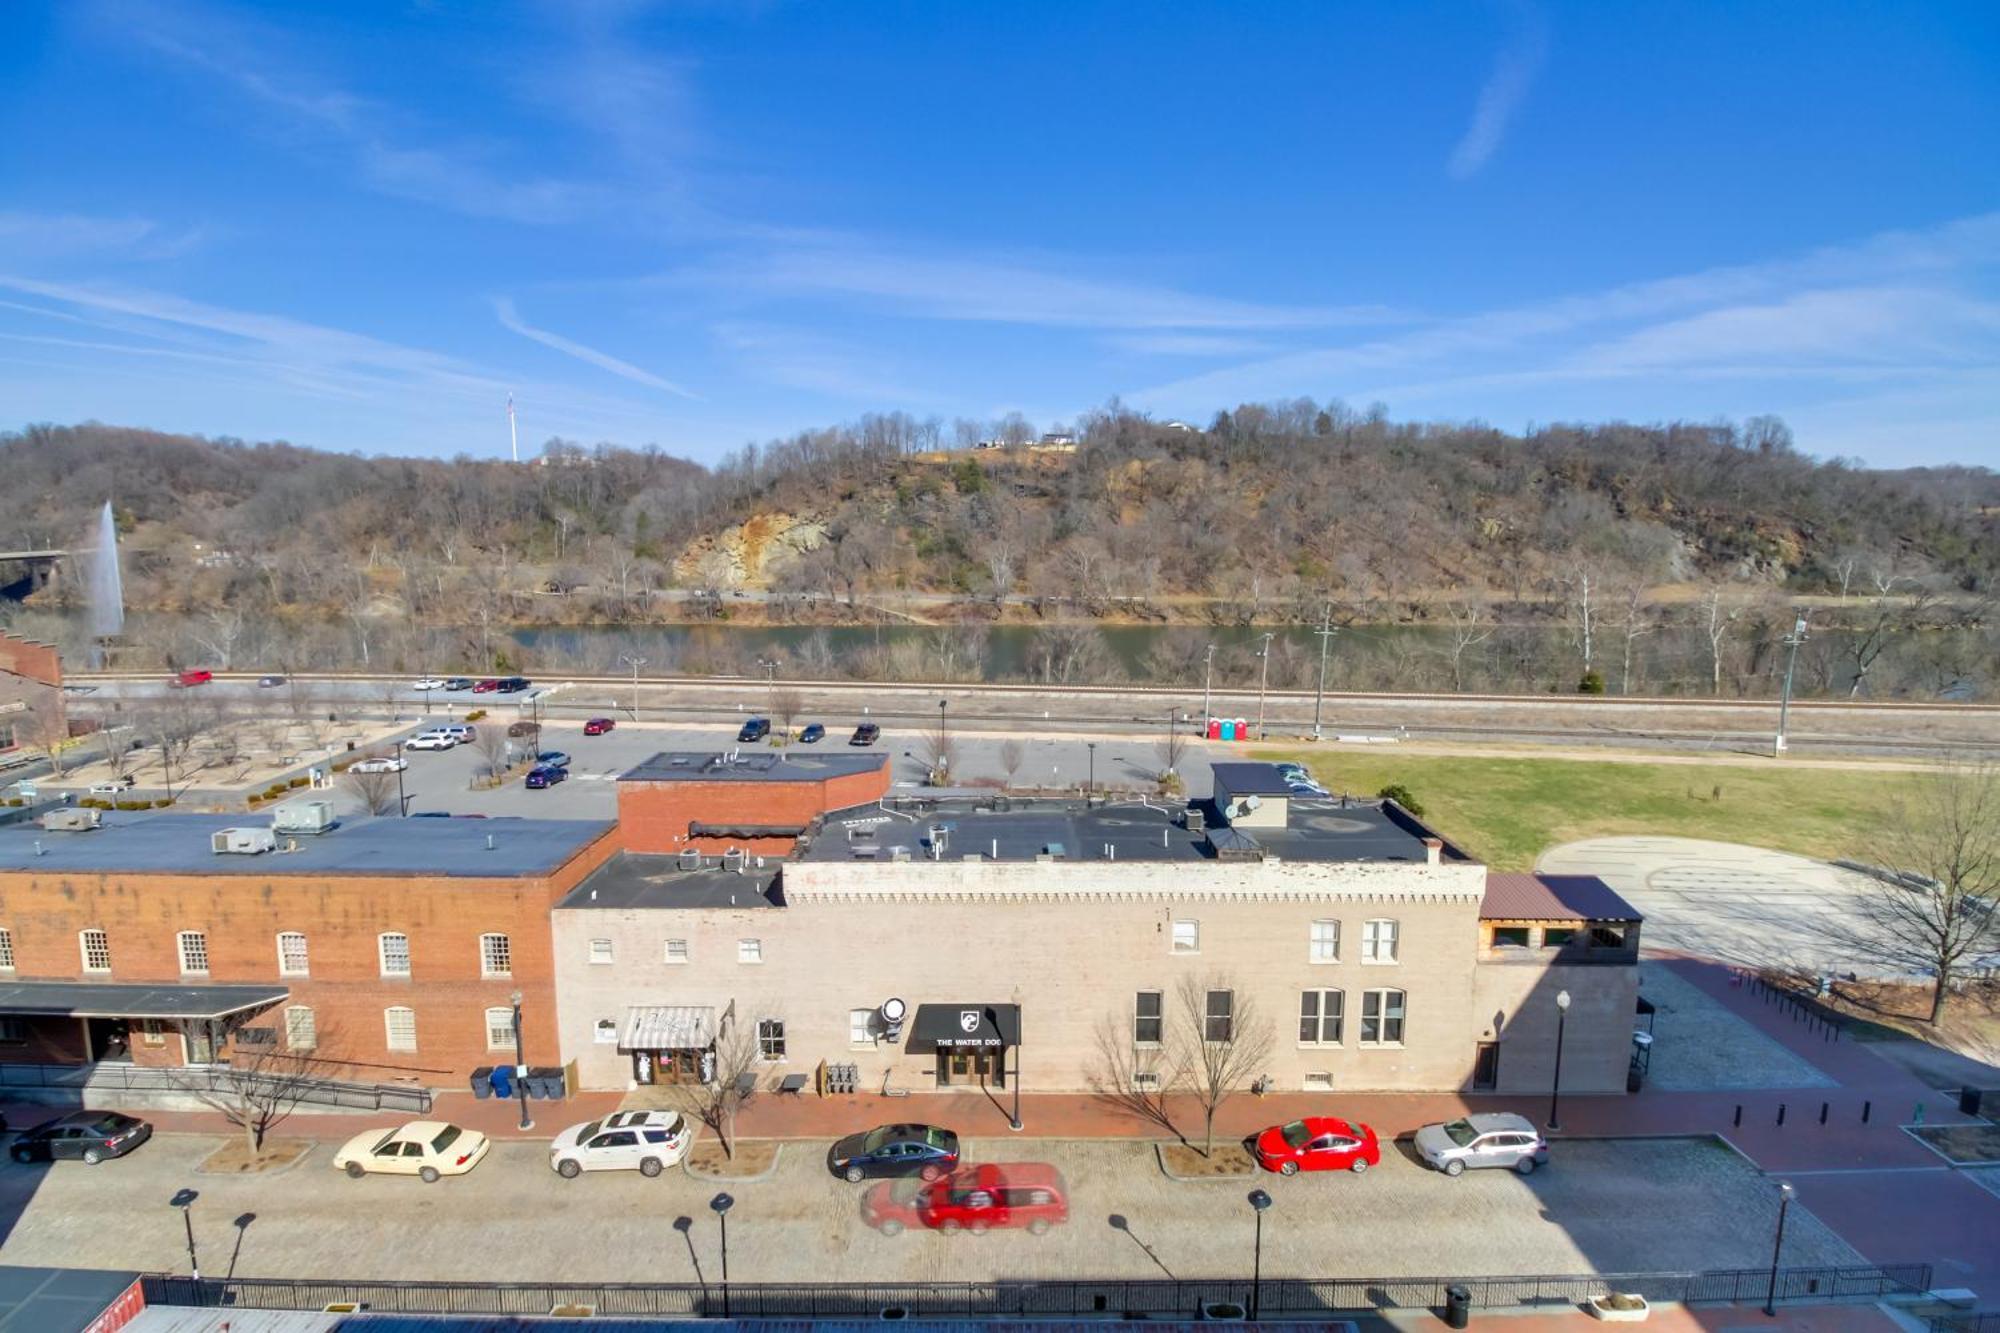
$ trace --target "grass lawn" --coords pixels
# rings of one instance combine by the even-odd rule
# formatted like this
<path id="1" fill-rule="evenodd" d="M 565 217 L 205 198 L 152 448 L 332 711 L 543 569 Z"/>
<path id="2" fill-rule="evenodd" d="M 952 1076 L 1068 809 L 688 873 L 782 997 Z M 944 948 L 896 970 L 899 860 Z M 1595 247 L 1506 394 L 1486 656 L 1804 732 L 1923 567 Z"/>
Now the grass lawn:
<path id="1" fill-rule="evenodd" d="M 1587 837 L 1624 834 L 1661 834 L 1757 845 L 1826 859 L 1863 854 L 1885 804 L 1920 775 L 1895 771 L 1726 767 L 1520 758 L 1425 756 L 1272 747 L 1255 751 L 1255 758 L 1304 762 L 1330 791 L 1372 795 L 1388 783 L 1402 783 L 1423 806 L 1426 823 L 1496 870 L 1529 870 L 1541 850 Z"/>

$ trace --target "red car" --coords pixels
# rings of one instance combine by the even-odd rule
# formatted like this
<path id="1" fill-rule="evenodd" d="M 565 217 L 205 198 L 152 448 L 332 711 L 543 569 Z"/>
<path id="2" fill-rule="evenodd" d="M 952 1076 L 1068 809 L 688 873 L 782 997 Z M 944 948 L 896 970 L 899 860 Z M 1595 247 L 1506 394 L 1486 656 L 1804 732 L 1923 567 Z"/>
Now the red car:
<path id="1" fill-rule="evenodd" d="M 606 717 L 590 718 L 584 725 L 583 734 L 587 736 L 597 736 L 605 734 L 615 729 L 616 723 L 614 719 Z"/>
<path id="2" fill-rule="evenodd" d="M 1260 1132 L 1254 1148 L 1261 1168 L 1289 1175 L 1305 1170 L 1348 1170 L 1358 1174 L 1380 1162 L 1380 1146 L 1375 1132 L 1368 1126 L 1328 1117 L 1309 1117 Z"/>
<path id="3" fill-rule="evenodd" d="M 472 693 L 487 693 L 499 691 L 500 681 L 494 677 L 477 681 L 472 687 Z"/>
<path id="4" fill-rule="evenodd" d="M 179 672 L 169 683 L 176 688 L 186 688 L 210 683 L 213 678 L 212 672 L 204 669 L 194 669 Z"/>
<path id="5" fill-rule="evenodd" d="M 908 1178 L 878 1183 L 862 1198 L 863 1220 L 885 1235 L 894 1235 L 910 1227 L 981 1234 L 990 1229 L 1023 1229 L 1038 1235 L 1069 1220 L 1064 1182 L 1054 1167 L 1043 1163 L 985 1164 L 964 1166 L 929 1184 Z"/>

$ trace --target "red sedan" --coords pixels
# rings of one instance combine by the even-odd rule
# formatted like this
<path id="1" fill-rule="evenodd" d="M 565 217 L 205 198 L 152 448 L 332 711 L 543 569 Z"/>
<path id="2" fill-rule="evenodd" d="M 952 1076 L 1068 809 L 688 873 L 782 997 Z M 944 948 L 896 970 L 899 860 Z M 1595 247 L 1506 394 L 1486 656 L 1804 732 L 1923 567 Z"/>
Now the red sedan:
<path id="1" fill-rule="evenodd" d="M 605 734 L 615 729 L 616 723 L 614 719 L 606 717 L 596 717 L 588 720 L 584 726 L 583 731 L 585 736 L 597 736 Z"/>
<path id="2" fill-rule="evenodd" d="M 1257 1136 L 1255 1151 L 1261 1168 L 1289 1175 L 1304 1170 L 1348 1170 L 1358 1174 L 1380 1162 L 1380 1146 L 1375 1132 L 1368 1126 L 1328 1117 L 1310 1117 L 1265 1130 Z"/>

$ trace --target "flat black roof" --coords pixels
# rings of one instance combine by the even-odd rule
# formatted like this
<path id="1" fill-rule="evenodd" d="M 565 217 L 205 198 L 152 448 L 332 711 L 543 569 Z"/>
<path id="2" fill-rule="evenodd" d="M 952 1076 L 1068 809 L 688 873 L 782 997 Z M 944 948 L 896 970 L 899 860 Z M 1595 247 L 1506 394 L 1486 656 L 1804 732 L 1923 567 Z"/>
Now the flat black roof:
<path id="1" fill-rule="evenodd" d="M 46 831 L 31 823 L 0 826 L 0 873 L 143 873 L 265 877 L 305 875 L 421 875 L 476 878 L 537 876 L 552 873 L 615 825 L 596 820 L 355 817 L 343 820 L 331 833 L 277 835 L 280 847 L 295 839 L 296 850 L 246 854 L 214 853 L 212 834 L 230 828 L 270 828 L 269 814 L 104 813 L 100 829 L 77 832 Z"/>
<path id="2" fill-rule="evenodd" d="M 782 782 L 814 782 L 882 770 L 889 761 L 884 753 L 835 750 L 823 752 L 778 751 L 760 748 L 724 751 L 665 751 L 654 755 L 621 775 L 619 781 Z"/>
<path id="3" fill-rule="evenodd" d="M 171 984 L 34 981 L 0 983 L 0 1014 L 14 1015 L 176 1019 L 217 1019 L 276 1003 L 288 997 L 289 989 L 281 984 Z"/>
<path id="4" fill-rule="evenodd" d="M 700 869 L 683 869 L 680 856 L 673 854 L 645 854 L 624 852 L 613 857 L 587 877 L 558 904 L 558 909 L 693 909 L 774 907 L 783 905 L 773 887 L 778 874 L 776 859 L 767 859 L 764 868 L 757 867 L 753 856 L 742 871 L 722 867 L 717 856 L 703 856 Z"/>
<path id="5" fill-rule="evenodd" d="M 1212 779 L 1218 791 L 1225 789 L 1232 794 L 1290 796 L 1290 784 L 1272 762 L 1222 762 L 1211 764 Z"/>

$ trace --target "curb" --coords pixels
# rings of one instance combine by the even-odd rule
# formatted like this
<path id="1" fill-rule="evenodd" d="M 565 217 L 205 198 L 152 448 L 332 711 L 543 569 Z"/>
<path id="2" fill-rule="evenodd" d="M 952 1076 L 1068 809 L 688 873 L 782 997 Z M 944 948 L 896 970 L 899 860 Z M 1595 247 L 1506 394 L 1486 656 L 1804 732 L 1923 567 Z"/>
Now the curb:
<path id="1" fill-rule="evenodd" d="M 1179 1145 L 1156 1140 L 1151 1143 L 1162 1174 L 1171 1180 L 1182 1183 L 1201 1184 L 1228 1184 L 1254 1178 L 1260 1174 L 1254 1164 L 1246 1171 L 1214 1175 L 1194 1176 L 1178 1174 L 1167 1165 L 1166 1148 Z"/>
<path id="2" fill-rule="evenodd" d="M 695 1169 L 691 1154 L 680 1163 L 684 1173 L 692 1179 L 721 1184 L 758 1182 L 774 1177 L 783 1159 L 784 1142 L 775 1142 L 771 1165 L 759 1173 L 748 1175 L 726 1175 L 712 1174 Z M 770 1140 L 748 1140 L 748 1142 L 773 1142 Z"/>
<path id="3" fill-rule="evenodd" d="M 205 1177 L 231 1179 L 264 1179 L 285 1174 L 296 1169 L 312 1157 L 323 1141 L 315 1139 L 302 1139 L 306 1146 L 305 1150 L 292 1160 L 281 1165 L 258 1171 L 233 1171 L 223 1170 L 211 1171 L 206 1168 L 206 1158 L 194 1167 L 194 1173 Z"/>

